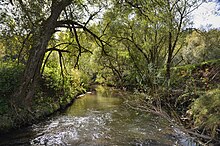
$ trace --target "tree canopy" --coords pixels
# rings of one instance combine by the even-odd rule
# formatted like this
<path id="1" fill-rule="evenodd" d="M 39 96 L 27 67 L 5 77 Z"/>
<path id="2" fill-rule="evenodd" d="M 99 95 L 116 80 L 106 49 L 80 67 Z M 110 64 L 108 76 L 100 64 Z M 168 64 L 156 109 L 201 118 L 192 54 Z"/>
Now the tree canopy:
<path id="1" fill-rule="evenodd" d="M 187 71 L 183 71 L 181 67 L 189 64 L 198 64 L 205 61 L 220 59 L 220 47 L 219 40 L 220 33 L 219 29 L 215 29 L 205 30 L 192 28 L 192 20 L 190 14 L 202 4 L 205 0 L 99 0 L 21 0 L 5 0 L 0 2 L 0 53 L 1 63 L 12 62 L 22 66 L 19 70 L 23 70 L 22 75 L 19 74 L 19 85 L 15 87 L 10 95 L 10 100 L 12 105 L 16 105 L 20 100 L 24 101 L 21 106 L 30 106 L 36 90 L 40 85 L 40 81 L 45 73 L 52 71 L 58 76 L 62 77 L 64 86 L 66 81 L 73 86 L 72 80 L 65 80 L 65 76 L 69 75 L 73 78 L 73 74 L 80 76 L 77 70 L 82 71 L 84 80 L 89 80 L 93 83 L 105 84 L 121 88 L 132 89 L 151 94 L 152 97 L 158 97 L 152 104 L 160 102 L 161 105 L 167 103 L 169 109 L 174 107 L 178 104 L 179 100 L 172 97 L 177 94 L 172 91 L 178 81 L 175 78 L 177 74 L 175 67 L 180 67 L 178 75 L 178 79 L 185 77 L 186 81 L 190 83 L 194 82 L 194 77 L 187 78 Z M 208 86 L 207 77 L 203 75 L 210 73 L 213 79 L 218 75 L 213 75 L 210 68 L 202 66 L 201 73 L 199 81 L 194 83 L 196 87 L 202 83 L 206 84 L 204 88 L 212 89 Z M 196 114 L 199 106 L 191 105 L 187 105 L 187 107 L 193 107 Z M 184 93 L 189 91 L 188 87 L 184 87 Z M 196 104 L 202 104 L 201 100 L 196 100 Z M 78 83 L 83 84 L 80 80 L 74 79 Z M 163 92 L 163 97 L 159 92 Z"/>

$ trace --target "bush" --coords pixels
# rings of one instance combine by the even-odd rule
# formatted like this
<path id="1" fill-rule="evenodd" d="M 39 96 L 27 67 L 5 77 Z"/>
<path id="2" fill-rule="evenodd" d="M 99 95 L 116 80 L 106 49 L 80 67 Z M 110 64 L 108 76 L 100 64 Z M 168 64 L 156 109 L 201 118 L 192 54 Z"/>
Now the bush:
<path id="1" fill-rule="evenodd" d="M 194 122 L 194 126 L 198 126 L 207 130 L 210 130 L 212 136 L 214 137 L 217 129 L 220 125 L 220 88 L 216 89 L 215 89 L 208 91 L 208 92 L 201 95 L 200 96 L 200 97 L 193 102 L 188 113 L 190 113 L 192 117 Z"/>
<path id="2" fill-rule="evenodd" d="M 68 74 L 66 72 L 63 78 L 59 70 L 60 70 L 58 65 L 57 67 L 46 67 L 42 78 L 41 89 L 43 92 L 47 94 L 46 96 L 52 97 L 56 96 L 56 97 L 61 99 L 61 100 L 65 100 L 67 99 L 63 99 L 60 98 L 65 98 L 75 96 L 75 93 L 79 91 L 83 91 L 85 90 L 84 88 L 88 87 L 88 77 L 84 74 L 79 71 L 74 69 L 70 70 Z"/>
<path id="3" fill-rule="evenodd" d="M 18 88 L 22 74 L 24 67 L 25 66 L 14 64 L 16 63 L 4 63 L 0 65 L 0 96 L 1 100 L 3 98 L 9 98 L 12 93 Z"/>

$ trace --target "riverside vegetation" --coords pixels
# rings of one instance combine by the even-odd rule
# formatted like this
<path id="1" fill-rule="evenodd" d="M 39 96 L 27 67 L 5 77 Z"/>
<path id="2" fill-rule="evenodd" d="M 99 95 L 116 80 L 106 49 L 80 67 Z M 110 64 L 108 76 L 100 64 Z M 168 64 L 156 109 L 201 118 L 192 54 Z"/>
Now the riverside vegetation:
<path id="1" fill-rule="evenodd" d="M 20 65 L 17 65 L 13 63 L 3 63 L 1 65 L 0 76 L 1 74 L 0 91 L 1 96 L 0 105 L 0 116 L 1 114 L 0 123 L 0 129 L 1 133 L 6 132 L 14 128 L 18 128 L 21 126 L 29 125 L 54 113 L 55 111 L 64 109 L 74 100 L 76 96 L 85 92 L 88 88 L 87 82 L 87 78 L 79 71 L 75 70 L 70 74 L 66 75 L 65 78 L 62 78 L 56 68 L 52 68 L 46 67 L 44 73 L 39 81 L 40 86 L 37 87 L 35 95 L 32 102 L 23 104 L 22 101 L 18 101 L 14 100 L 11 96 L 16 89 L 17 89 L 20 84 L 20 80 L 24 66 Z"/>
<path id="2" fill-rule="evenodd" d="M 176 0 L 172 1 L 156 0 L 146 1 L 142 0 L 128 1 L 104 0 L 90 1 L 74 0 L 30 1 L 15 0 L 1 2 L 0 33 L 0 128 L 2 133 L 11 129 L 30 124 L 63 108 L 73 101 L 77 95 L 86 91 L 94 84 L 101 84 L 134 92 L 134 96 L 126 99 L 129 107 L 134 109 L 153 113 L 162 116 L 173 124 L 177 124 L 185 132 L 196 138 L 203 145 L 219 142 L 220 134 L 220 95 L 220 74 L 220 30 L 209 27 L 205 29 L 196 29 L 191 27 L 190 14 L 204 2 L 203 0 Z"/>

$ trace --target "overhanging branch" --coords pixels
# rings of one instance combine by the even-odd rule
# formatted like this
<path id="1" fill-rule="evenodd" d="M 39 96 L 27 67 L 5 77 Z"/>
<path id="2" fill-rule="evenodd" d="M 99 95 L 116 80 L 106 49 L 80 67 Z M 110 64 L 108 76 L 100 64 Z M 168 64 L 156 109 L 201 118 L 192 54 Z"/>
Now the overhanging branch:
<path id="1" fill-rule="evenodd" d="M 60 53 L 64 52 L 69 53 L 71 52 L 67 50 L 61 50 L 55 47 L 51 48 L 49 48 L 45 51 L 47 52 L 52 51 L 62 52 Z"/>
<path id="2" fill-rule="evenodd" d="M 41 72 L 41 76 L 42 75 L 45 67 L 50 55 L 51 55 L 53 51 L 57 51 L 59 53 L 60 59 L 61 61 L 62 57 L 62 53 L 65 52 L 66 53 L 70 53 L 70 51 L 66 50 L 61 50 L 55 47 L 51 48 L 49 48 L 45 51 L 48 52 L 49 52 L 49 53 L 46 58 L 43 65 Z M 60 64 L 61 66 L 62 69 L 62 64 Z"/>
<path id="3" fill-rule="evenodd" d="M 78 22 L 77 22 L 70 20 L 61 20 L 57 22 L 57 27 L 73 28 L 78 29 L 76 28 L 82 29 L 86 32 L 87 32 L 95 39 L 97 44 L 101 47 L 103 52 L 104 52 L 105 55 L 107 55 L 106 50 L 105 52 L 104 47 L 105 45 L 112 46 L 109 43 L 101 39 L 102 38 L 98 36 L 90 30 L 84 25 L 83 25 Z"/>

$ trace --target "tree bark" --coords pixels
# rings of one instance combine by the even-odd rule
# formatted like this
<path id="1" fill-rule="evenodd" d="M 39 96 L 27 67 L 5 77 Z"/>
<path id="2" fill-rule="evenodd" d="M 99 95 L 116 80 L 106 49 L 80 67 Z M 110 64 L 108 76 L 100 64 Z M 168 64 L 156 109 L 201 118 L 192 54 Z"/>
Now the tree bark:
<path id="1" fill-rule="evenodd" d="M 51 8 L 51 15 L 43 22 L 41 26 L 39 26 L 39 31 L 36 30 L 34 34 L 33 35 L 34 40 L 32 48 L 30 51 L 29 57 L 24 72 L 20 87 L 19 86 L 18 90 L 14 93 L 12 101 L 17 103 L 14 104 L 20 104 L 24 106 L 28 106 L 30 104 L 35 92 L 37 82 L 40 76 L 40 71 L 43 61 L 48 44 L 49 41 L 55 31 L 55 29 L 57 25 L 57 20 L 59 17 L 61 13 L 65 8 L 67 5 L 71 4 L 71 0 L 68 0 L 59 2 L 53 1 Z"/>
<path id="2" fill-rule="evenodd" d="M 173 33 L 169 32 L 169 38 L 168 43 L 169 41 L 168 48 L 168 56 L 166 66 L 166 76 L 168 82 L 170 79 L 170 72 L 172 57 L 173 52 L 172 47 L 172 34 Z"/>

